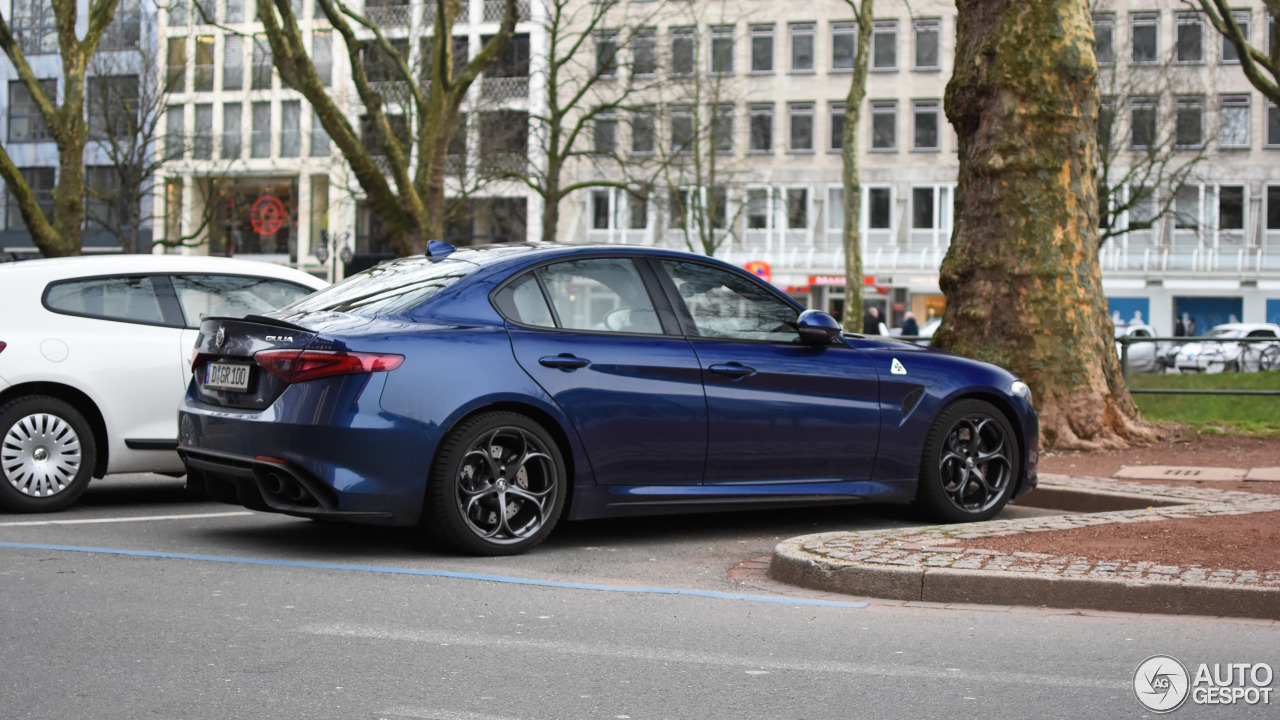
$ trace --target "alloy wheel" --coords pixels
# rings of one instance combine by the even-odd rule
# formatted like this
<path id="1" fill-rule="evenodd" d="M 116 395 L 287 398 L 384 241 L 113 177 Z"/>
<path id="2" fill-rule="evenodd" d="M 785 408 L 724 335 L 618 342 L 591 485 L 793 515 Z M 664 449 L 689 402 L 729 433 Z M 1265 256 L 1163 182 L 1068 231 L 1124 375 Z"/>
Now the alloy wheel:
<path id="1" fill-rule="evenodd" d="M 456 481 L 456 501 L 467 528 L 477 537 L 491 543 L 506 544 L 521 542 L 534 535 L 549 521 L 558 507 L 556 465 L 541 440 L 521 427 L 501 426 L 485 434 L 466 451 L 459 466 Z"/>
<path id="2" fill-rule="evenodd" d="M 1011 441 L 1001 423 L 992 418 L 981 414 L 971 414 L 959 419 L 948 432 L 939 459 L 939 475 L 945 495 L 955 507 L 967 513 L 981 513 L 991 508 L 1003 498 L 1013 475 Z"/>

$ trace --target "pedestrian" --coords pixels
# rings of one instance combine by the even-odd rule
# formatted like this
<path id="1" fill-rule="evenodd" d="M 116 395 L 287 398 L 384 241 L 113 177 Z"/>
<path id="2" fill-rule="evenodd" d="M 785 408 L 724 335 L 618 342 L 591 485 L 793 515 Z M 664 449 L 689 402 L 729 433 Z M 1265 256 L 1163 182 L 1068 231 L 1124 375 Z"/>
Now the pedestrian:
<path id="1" fill-rule="evenodd" d="M 1175 320 L 1174 329 L 1173 333 L 1175 337 L 1182 337 L 1186 335 L 1186 330 L 1183 321 L 1181 317 L 1176 317 Z"/>
<path id="2" fill-rule="evenodd" d="M 1198 335 L 1197 324 L 1194 318 L 1184 313 L 1184 320 L 1187 336 L 1194 337 Z"/>
<path id="3" fill-rule="evenodd" d="M 904 317 L 904 320 L 902 326 L 902 336 L 910 337 L 919 336 L 919 328 L 916 320 L 912 312 L 907 312 Z"/>
<path id="4" fill-rule="evenodd" d="M 863 335 L 881 335 L 880 328 L 881 326 L 878 309 L 874 307 L 870 307 L 867 311 L 864 317 Z"/>

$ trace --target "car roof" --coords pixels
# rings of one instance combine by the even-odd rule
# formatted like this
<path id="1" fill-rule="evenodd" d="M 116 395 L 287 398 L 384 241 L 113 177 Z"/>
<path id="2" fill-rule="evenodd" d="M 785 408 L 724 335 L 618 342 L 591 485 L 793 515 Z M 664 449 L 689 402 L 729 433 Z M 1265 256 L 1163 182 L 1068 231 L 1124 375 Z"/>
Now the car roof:
<path id="1" fill-rule="evenodd" d="M 1218 330 L 1231 330 L 1250 331 L 1260 329 L 1267 329 L 1280 332 L 1280 325 L 1272 323 L 1226 323 L 1211 327 L 1209 331 Z"/>
<path id="2" fill-rule="evenodd" d="M 38 259 L 0 264 L 0 284 L 10 281 L 22 281 L 44 283 L 56 280 L 112 274 L 181 273 L 208 273 L 257 276 L 291 281 L 313 289 L 324 288 L 328 283 L 302 271 L 284 265 L 248 259 L 192 255 L 112 254 Z"/>

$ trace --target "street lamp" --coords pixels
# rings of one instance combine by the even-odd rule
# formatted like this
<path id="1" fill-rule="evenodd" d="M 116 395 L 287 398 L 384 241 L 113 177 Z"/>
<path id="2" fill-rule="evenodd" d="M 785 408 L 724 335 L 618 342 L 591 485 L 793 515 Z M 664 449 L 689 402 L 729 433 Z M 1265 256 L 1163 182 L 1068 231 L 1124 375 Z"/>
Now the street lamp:
<path id="1" fill-rule="evenodd" d="M 326 266 L 329 282 L 334 283 L 338 282 L 337 271 L 337 261 L 341 260 L 344 265 L 351 262 L 353 258 L 353 250 L 347 242 L 349 235 L 348 231 L 334 234 L 322 229 L 321 239 L 314 252 L 317 259 L 321 264 Z M 337 249 L 336 253 L 330 253 L 330 240 Z"/>

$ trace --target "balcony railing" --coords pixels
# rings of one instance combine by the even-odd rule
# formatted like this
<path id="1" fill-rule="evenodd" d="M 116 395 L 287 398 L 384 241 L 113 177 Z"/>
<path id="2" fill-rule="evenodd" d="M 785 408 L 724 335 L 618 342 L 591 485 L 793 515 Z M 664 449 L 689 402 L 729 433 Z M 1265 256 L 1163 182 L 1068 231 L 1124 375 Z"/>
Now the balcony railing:
<path id="1" fill-rule="evenodd" d="M 485 0 L 483 15 L 483 22 L 501 22 L 505 10 L 506 0 Z M 531 20 L 530 3 L 526 0 L 520 0 L 517 4 L 517 9 L 518 21 L 525 22 Z"/>
<path id="2" fill-rule="evenodd" d="M 366 17 L 381 28 L 405 27 L 409 26 L 410 12 L 408 4 L 389 4 L 387 5 L 366 5 L 365 12 Z"/>
<path id="3" fill-rule="evenodd" d="M 529 77 L 483 77 L 481 83 L 481 98 L 486 101 L 499 104 L 515 100 L 527 100 L 529 91 Z"/>

